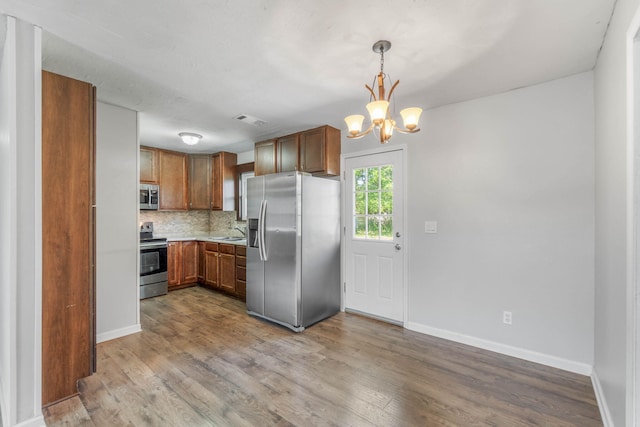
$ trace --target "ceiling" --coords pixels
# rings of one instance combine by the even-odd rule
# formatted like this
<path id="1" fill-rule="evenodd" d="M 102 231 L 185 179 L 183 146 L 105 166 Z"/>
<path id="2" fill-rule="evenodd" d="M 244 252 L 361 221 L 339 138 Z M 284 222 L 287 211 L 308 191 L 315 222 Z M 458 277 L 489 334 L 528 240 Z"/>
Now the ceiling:
<path id="1" fill-rule="evenodd" d="M 364 85 L 371 84 L 379 68 L 379 56 L 371 50 L 372 43 L 383 38 L 392 42 L 392 48 L 385 56 L 385 71 L 391 79 L 401 81 L 395 92 L 398 111 L 405 106 L 418 106 L 425 109 L 497 93 L 589 70 L 594 66 L 616 0 L 348 0 L 182 0 L 92 1 L 74 0 L 2 0 L 0 12 L 43 27 L 43 68 L 95 84 L 101 101 L 140 111 L 140 144 L 192 152 L 249 151 L 257 141 L 326 124 L 345 130 L 343 117 L 350 114 L 367 114 L 364 105 L 370 100 Z M 192 148 L 180 143 L 177 133 L 182 131 L 197 132 L 205 137 Z M 233 119 L 243 113 L 268 122 L 258 127 Z M 428 132 L 428 123 L 421 123 L 424 132 Z"/>

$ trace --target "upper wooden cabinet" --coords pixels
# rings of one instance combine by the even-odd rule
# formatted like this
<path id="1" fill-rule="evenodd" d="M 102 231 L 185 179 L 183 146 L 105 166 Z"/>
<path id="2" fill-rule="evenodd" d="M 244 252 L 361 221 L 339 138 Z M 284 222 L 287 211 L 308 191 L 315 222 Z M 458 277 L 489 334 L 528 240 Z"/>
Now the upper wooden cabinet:
<path id="1" fill-rule="evenodd" d="M 256 176 L 269 174 L 277 172 L 277 167 L 276 158 L 277 154 L 276 145 L 276 139 L 267 141 L 257 142 L 255 145 L 254 153 L 255 171 Z"/>
<path id="2" fill-rule="evenodd" d="M 321 176 L 337 176 L 340 172 L 340 149 L 341 139 L 339 130 L 329 126 L 324 126 L 272 140 L 255 143 L 255 176 L 272 173 L 298 170 Z"/>
<path id="3" fill-rule="evenodd" d="M 299 155 L 300 171 L 307 172 L 317 175 L 337 176 L 340 172 L 340 131 L 330 126 L 325 126 L 299 133 Z"/>
<path id="4" fill-rule="evenodd" d="M 211 190 L 212 181 L 211 176 L 211 162 L 210 155 L 189 155 L 189 209 L 194 210 L 206 210 L 210 209 L 211 199 L 212 195 Z"/>
<path id="5" fill-rule="evenodd" d="M 159 156 L 159 183 L 160 187 L 159 206 L 159 210 L 188 210 L 188 156 L 184 153 L 162 150 L 158 150 Z"/>
<path id="6" fill-rule="evenodd" d="M 278 138 L 276 142 L 277 146 L 277 155 L 276 164 L 278 172 L 286 172 L 299 170 L 298 155 L 298 142 L 299 138 L 297 134 L 281 137 L 283 138 Z"/>
<path id="7" fill-rule="evenodd" d="M 235 153 L 223 152 L 211 155 L 212 192 L 211 201 L 211 210 L 235 211 L 235 180 L 234 169 L 237 162 L 237 156 Z"/>
<path id="8" fill-rule="evenodd" d="M 159 180 L 158 173 L 158 150 L 154 148 L 140 146 L 140 182 L 143 183 L 158 184 Z"/>

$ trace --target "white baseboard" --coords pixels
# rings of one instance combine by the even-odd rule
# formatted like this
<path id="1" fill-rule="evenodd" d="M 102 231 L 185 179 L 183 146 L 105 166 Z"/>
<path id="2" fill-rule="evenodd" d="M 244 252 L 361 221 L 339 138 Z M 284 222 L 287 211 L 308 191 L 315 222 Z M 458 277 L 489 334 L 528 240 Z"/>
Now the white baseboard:
<path id="1" fill-rule="evenodd" d="M 432 327 L 418 323 L 412 322 L 405 323 L 406 328 L 414 331 L 460 343 L 522 359 L 533 362 L 584 375 L 591 376 L 593 369 L 591 365 L 528 350 L 495 342 L 471 336 Z"/>
<path id="2" fill-rule="evenodd" d="M 598 404 L 600 412 L 604 427 L 612 427 L 614 426 L 608 406 L 605 397 L 603 390 L 596 372 L 595 373 L 595 369 L 591 376 L 592 383 Z"/>
<path id="3" fill-rule="evenodd" d="M 105 332 L 103 333 L 97 334 L 96 339 L 97 343 L 103 342 L 118 338 L 132 334 L 137 333 L 142 331 L 140 323 L 134 325 L 119 329 Z"/>
<path id="4" fill-rule="evenodd" d="M 44 418 L 41 414 L 40 416 L 34 417 L 28 420 L 26 420 L 16 425 L 15 427 L 42 427 L 46 426 Z"/>

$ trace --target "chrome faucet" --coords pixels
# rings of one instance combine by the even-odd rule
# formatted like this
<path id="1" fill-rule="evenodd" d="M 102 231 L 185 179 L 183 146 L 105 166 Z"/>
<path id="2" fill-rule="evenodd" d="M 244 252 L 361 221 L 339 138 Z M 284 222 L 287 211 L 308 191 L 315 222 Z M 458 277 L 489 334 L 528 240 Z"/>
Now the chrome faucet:
<path id="1" fill-rule="evenodd" d="M 242 235 L 246 237 L 246 231 L 243 229 L 237 226 L 235 226 L 234 229 L 240 231 Z"/>

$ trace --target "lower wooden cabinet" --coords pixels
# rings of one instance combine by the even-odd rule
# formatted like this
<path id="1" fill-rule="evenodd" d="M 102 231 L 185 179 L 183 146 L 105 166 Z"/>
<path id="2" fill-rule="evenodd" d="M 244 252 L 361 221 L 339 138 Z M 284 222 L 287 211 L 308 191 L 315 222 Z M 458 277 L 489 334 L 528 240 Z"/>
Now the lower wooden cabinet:
<path id="1" fill-rule="evenodd" d="M 198 244 L 198 275 L 197 279 L 198 283 L 204 283 L 205 277 L 205 247 L 206 243 L 199 241 Z"/>
<path id="2" fill-rule="evenodd" d="M 198 241 L 182 241 L 182 270 L 181 281 L 183 284 L 190 283 L 196 283 L 198 275 Z"/>
<path id="3" fill-rule="evenodd" d="M 168 286 L 170 291 L 194 285 L 198 280 L 198 242 L 194 241 L 174 241 L 168 242 L 167 255 Z"/>
<path id="4" fill-rule="evenodd" d="M 236 293 L 238 297 L 244 301 L 246 301 L 246 246 L 236 246 Z"/>
<path id="5" fill-rule="evenodd" d="M 246 247 L 227 243 L 221 243 L 197 241 L 170 241 L 168 245 L 168 282 L 170 291 L 198 284 L 246 300 Z"/>
<path id="6" fill-rule="evenodd" d="M 226 292 L 234 294 L 236 289 L 235 250 L 236 245 L 230 244 L 219 244 L 219 280 L 218 285 L 220 289 Z"/>
<path id="7" fill-rule="evenodd" d="M 204 248 L 205 252 L 204 253 L 205 270 L 204 285 L 209 287 L 216 288 L 218 287 L 218 243 L 205 243 Z"/>

